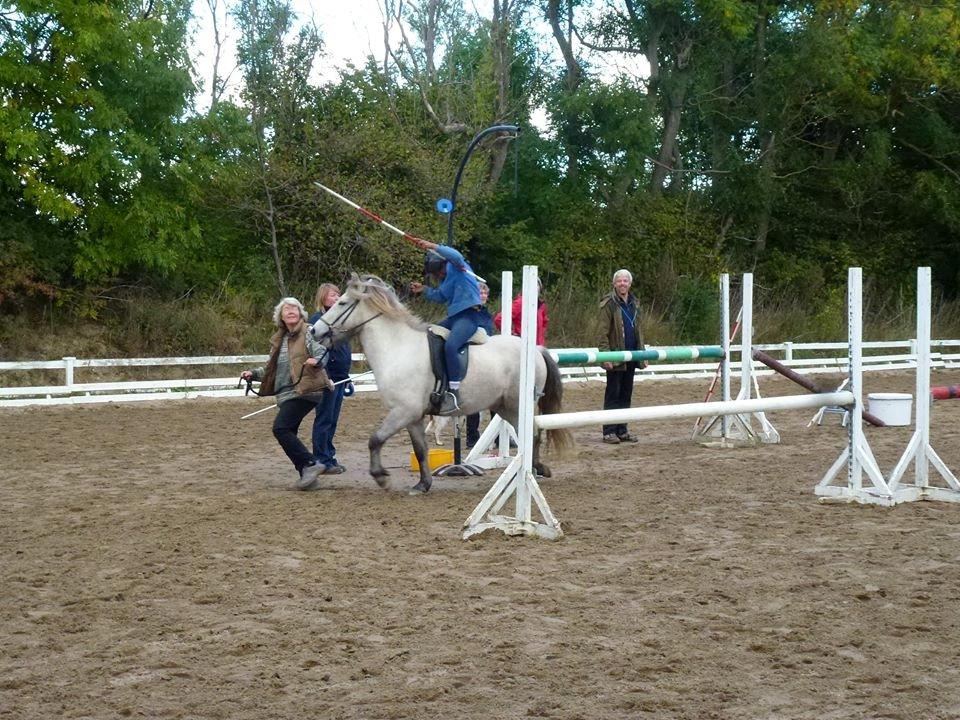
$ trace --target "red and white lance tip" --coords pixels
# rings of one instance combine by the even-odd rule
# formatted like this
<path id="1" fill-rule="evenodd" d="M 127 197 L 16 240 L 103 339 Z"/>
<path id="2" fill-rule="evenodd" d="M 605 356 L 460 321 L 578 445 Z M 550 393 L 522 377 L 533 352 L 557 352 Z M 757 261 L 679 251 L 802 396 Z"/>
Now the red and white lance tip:
<path id="1" fill-rule="evenodd" d="M 406 232 L 391 224 L 375 213 L 363 207 L 319 182 L 314 181 L 315 185 L 329 194 L 355 209 L 363 215 L 383 226 L 407 240 L 416 244 L 423 242 L 423 239 Z M 485 279 L 481 277 L 465 267 L 460 267 L 462 271 L 478 280 L 478 282 L 486 283 Z"/>

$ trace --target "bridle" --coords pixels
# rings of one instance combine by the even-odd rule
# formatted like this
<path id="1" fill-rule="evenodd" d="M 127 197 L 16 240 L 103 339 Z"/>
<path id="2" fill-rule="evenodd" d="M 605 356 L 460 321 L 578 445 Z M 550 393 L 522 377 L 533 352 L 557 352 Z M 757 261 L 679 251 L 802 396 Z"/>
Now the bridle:
<path id="1" fill-rule="evenodd" d="M 323 341 L 329 337 L 333 338 L 335 329 L 345 338 L 349 339 L 356 335 L 363 326 L 380 317 L 383 313 L 379 312 L 346 331 L 342 330 L 336 327 L 347 321 L 360 304 L 360 300 L 354 300 L 352 304 L 344 308 L 340 312 L 331 322 L 323 321 L 327 328 L 321 335 L 317 335 L 312 329 L 315 338 L 319 341 Z"/>
<path id="2" fill-rule="evenodd" d="M 249 396 L 251 393 L 258 397 L 261 397 L 261 395 L 258 391 L 253 388 L 253 382 L 254 382 L 252 378 L 245 378 L 241 376 L 238 382 L 237 389 L 240 389 L 246 382 L 245 396 Z"/>

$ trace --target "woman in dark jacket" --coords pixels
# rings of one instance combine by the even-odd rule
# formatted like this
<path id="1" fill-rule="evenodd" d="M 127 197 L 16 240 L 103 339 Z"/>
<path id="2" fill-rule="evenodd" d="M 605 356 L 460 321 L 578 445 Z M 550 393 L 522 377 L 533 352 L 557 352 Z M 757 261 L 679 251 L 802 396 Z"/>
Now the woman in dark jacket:
<path id="1" fill-rule="evenodd" d="M 278 409 L 273 426 L 273 434 L 299 474 L 297 489 L 307 490 L 314 486 L 324 466 L 317 461 L 298 438 L 298 429 L 303 419 L 316 405 L 323 395 L 328 394 L 331 384 L 323 367 L 326 362 L 326 351 L 307 330 L 307 313 L 297 298 L 288 297 L 282 299 L 274 309 L 273 318 L 278 331 L 271 338 L 269 359 L 266 366 L 241 372 L 242 379 L 261 381 L 259 392 L 261 396 L 276 395 Z"/>
<path id="2" fill-rule="evenodd" d="M 333 442 L 346 389 L 350 382 L 340 382 L 348 380 L 351 363 L 351 349 L 348 342 L 336 345 L 330 348 L 326 369 L 334 385 L 333 390 L 324 394 L 322 401 L 318 403 L 312 432 L 313 452 L 318 461 L 324 465 L 324 474 L 339 474 L 345 472 L 345 468 L 336 460 L 336 449 Z M 317 290 L 315 301 L 317 311 L 309 319 L 310 325 L 314 323 L 339 300 L 340 294 L 339 288 L 331 283 L 324 283 Z"/>

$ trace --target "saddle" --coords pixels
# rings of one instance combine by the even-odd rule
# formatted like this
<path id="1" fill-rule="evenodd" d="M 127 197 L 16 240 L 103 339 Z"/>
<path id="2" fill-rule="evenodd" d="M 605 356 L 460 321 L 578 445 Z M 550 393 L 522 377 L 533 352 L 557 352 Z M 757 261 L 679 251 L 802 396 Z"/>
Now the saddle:
<path id="1" fill-rule="evenodd" d="M 431 414 L 437 414 L 442 403 L 444 394 L 448 391 L 449 382 L 444 357 L 445 342 L 449 335 L 448 329 L 438 325 L 430 325 L 427 329 L 427 335 L 431 367 L 435 380 L 435 386 L 430 398 L 431 404 Z M 484 344 L 490 338 L 483 328 L 478 328 L 476 332 L 470 337 L 467 343 L 458 353 L 464 377 L 468 369 L 469 355 L 468 350 L 470 345 Z"/>

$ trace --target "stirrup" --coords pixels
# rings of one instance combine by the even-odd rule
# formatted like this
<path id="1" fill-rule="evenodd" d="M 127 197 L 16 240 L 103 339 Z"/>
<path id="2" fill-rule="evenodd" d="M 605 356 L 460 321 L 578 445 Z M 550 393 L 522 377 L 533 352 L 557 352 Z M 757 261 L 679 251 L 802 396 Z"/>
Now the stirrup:
<path id="1" fill-rule="evenodd" d="M 448 390 L 443 393 L 442 403 L 440 403 L 436 414 L 442 416 L 447 416 L 456 414 L 460 411 L 459 398 L 456 392 L 452 390 Z"/>

